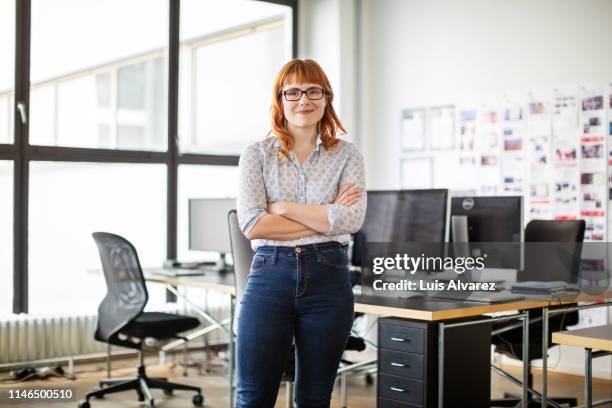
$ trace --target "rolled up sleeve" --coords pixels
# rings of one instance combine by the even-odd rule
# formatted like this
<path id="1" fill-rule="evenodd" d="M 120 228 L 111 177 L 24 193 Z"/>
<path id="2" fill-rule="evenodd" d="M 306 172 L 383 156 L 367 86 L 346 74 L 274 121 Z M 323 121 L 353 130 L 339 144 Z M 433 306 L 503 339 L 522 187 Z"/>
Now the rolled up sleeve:
<path id="1" fill-rule="evenodd" d="M 267 214 L 267 206 L 266 191 L 263 176 L 263 168 L 260 149 L 258 144 L 254 144 L 247 147 L 240 156 L 239 165 L 239 180 L 237 204 L 237 209 L 239 225 L 242 231 L 246 236 L 260 218 Z"/>
<path id="2" fill-rule="evenodd" d="M 327 235 L 351 234 L 357 232 L 361 227 L 363 223 L 367 206 L 367 199 L 364 162 L 363 157 L 354 145 L 351 145 L 348 158 L 339 180 L 339 188 L 345 184 L 351 182 L 362 189 L 363 193 L 358 201 L 350 206 L 335 204 L 327 204 L 328 221 L 331 227 Z"/>

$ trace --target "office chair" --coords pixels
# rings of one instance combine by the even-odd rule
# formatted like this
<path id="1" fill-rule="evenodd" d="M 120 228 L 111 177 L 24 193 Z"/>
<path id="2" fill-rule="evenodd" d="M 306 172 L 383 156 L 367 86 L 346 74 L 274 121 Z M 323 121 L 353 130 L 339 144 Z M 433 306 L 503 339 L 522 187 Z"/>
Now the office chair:
<path id="1" fill-rule="evenodd" d="M 577 279 L 580 268 L 580 257 L 585 228 L 585 220 L 531 220 L 525 228 L 525 270 L 520 273 L 525 280 L 534 280 L 549 281 L 560 280 L 564 281 Z M 518 327 L 514 324 L 503 323 L 493 326 L 493 342 L 496 352 L 521 360 L 522 354 L 522 327 Z M 535 323 L 530 323 L 529 334 L 529 365 L 531 360 L 542 358 L 542 310 L 531 310 L 530 319 Z M 551 345 L 552 332 L 566 330 L 567 326 L 578 324 L 578 312 L 571 312 L 549 317 L 548 341 Z M 504 400 L 492 400 L 491 407 L 514 407 L 521 403 L 521 397 L 506 393 Z M 551 397 L 547 399 L 559 404 L 577 405 L 577 398 L 557 398 Z M 560 251 L 552 245 L 530 246 L 527 243 L 552 243 L 569 243 Z M 533 376 L 529 369 L 528 387 L 533 390 Z M 528 407 L 540 407 L 541 403 L 530 400 Z M 560 268 L 551 268 L 550 264 L 555 261 L 561 262 Z M 504 376 L 509 375 L 499 368 L 494 369 Z M 565 276 L 554 276 L 563 268 Z"/>
<path id="2" fill-rule="evenodd" d="M 164 378 L 149 378 L 145 371 L 143 348 L 145 338 L 152 338 L 159 340 L 182 338 L 177 334 L 195 328 L 200 324 L 197 318 L 167 313 L 143 311 L 148 300 L 148 293 L 136 250 L 131 243 L 117 235 L 97 231 L 93 236 L 99 251 L 108 292 L 98 308 L 97 328 L 94 337 L 98 341 L 138 350 L 139 364 L 136 378 L 128 380 L 102 381 L 98 389 L 88 393 L 83 401 L 79 402 L 79 408 L 90 408 L 89 400 L 93 397 L 102 398 L 108 394 L 130 390 L 136 391 L 139 401 L 147 400 L 150 408 L 154 408 L 154 400 L 150 392 L 151 388 L 163 389 L 165 395 L 171 395 L 174 390 L 184 390 L 197 392 L 192 401 L 195 406 L 202 406 L 204 401 L 201 388 L 192 386 L 167 382 Z"/>

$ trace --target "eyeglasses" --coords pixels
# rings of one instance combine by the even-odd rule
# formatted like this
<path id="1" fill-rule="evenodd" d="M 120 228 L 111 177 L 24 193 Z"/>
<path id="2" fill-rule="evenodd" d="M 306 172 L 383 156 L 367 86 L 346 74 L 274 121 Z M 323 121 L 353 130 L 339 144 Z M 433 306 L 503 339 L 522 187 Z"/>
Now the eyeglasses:
<path id="1" fill-rule="evenodd" d="M 306 94 L 309 100 L 318 100 L 322 99 L 325 94 L 324 89 L 316 87 L 312 87 L 304 91 L 297 89 L 291 89 L 283 91 L 281 93 L 287 101 L 299 101 L 304 93 Z"/>

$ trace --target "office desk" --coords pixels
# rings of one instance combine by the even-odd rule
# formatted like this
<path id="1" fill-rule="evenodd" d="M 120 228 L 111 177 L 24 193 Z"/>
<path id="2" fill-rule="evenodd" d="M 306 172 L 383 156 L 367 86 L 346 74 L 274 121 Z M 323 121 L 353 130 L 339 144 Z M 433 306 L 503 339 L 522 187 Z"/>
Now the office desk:
<path id="1" fill-rule="evenodd" d="M 167 275 L 155 274 L 162 268 L 143 268 L 143 272 L 146 280 L 152 282 L 172 285 L 173 286 L 180 286 L 200 288 L 213 290 L 230 295 L 235 295 L 234 278 L 234 274 L 231 272 L 222 273 L 212 270 L 202 269 L 205 275 L 197 276 L 186 276 L 172 277 Z"/>
<path id="2" fill-rule="evenodd" d="M 593 403 L 592 398 L 592 357 L 599 357 L 612 354 L 612 325 L 607 325 L 570 331 L 566 331 L 553 333 L 552 340 L 554 343 L 581 347 L 585 349 L 585 368 L 584 381 L 585 407 L 590 408 L 595 405 L 600 405 L 612 401 L 611 399 L 600 401 Z"/>
<path id="3" fill-rule="evenodd" d="M 516 319 L 523 321 L 523 337 L 525 345 L 528 337 L 529 310 L 543 309 L 543 351 L 548 349 L 547 323 L 550 307 L 556 307 L 554 313 L 571 310 L 576 310 L 593 307 L 608 307 L 612 302 L 593 305 L 572 305 L 578 301 L 600 301 L 612 296 L 612 290 L 600 290 L 599 293 L 564 297 L 526 299 L 504 303 L 488 304 L 444 299 L 418 298 L 401 299 L 375 296 L 355 295 L 355 311 L 365 313 L 402 318 L 438 324 L 438 341 L 439 353 L 443 356 L 444 350 L 445 332 L 454 328 L 490 323 L 497 321 Z M 229 295 L 232 315 L 234 308 L 234 278 L 232 273 L 221 274 L 209 271 L 203 276 L 181 277 L 169 277 L 154 274 L 155 268 L 146 268 L 145 277 L 148 281 L 166 284 L 173 292 L 182 297 L 175 288 L 179 286 L 200 288 L 214 290 Z M 438 358 L 438 407 L 443 407 L 443 388 L 444 362 L 443 358 Z M 543 381 L 542 406 L 546 408 L 546 384 L 547 353 L 543 352 Z M 484 320 L 479 317 L 485 314 L 514 311 L 524 311 L 508 316 Z M 198 336 L 220 327 L 230 334 L 230 330 L 225 328 L 225 322 L 218 322 L 198 331 Z M 525 366 L 522 383 L 524 399 L 532 391 L 527 389 L 527 381 L 528 373 Z M 230 389 L 233 389 L 233 375 L 230 375 Z M 459 322 L 452 322 L 457 319 L 473 319 Z M 528 347 L 524 347 L 524 358 L 528 353 Z M 557 309 L 565 305 L 571 305 L 566 309 Z M 230 361 L 230 372 L 233 372 L 233 365 Z M 233 342 L 229 341 L 231 349 Z M 539 398 L 540 394 L 533 392 Z M 185 300 L 195 307 L 189 300 Z"/>
<path id="4" fill-rule="evenodd" d="M 202 336 L 214 330 L 220 329 L 223 330 L 230 336 L 232 335 L 231 330 L 226 327 L 231 324 L 233 313 L 233 298 L 235 294 L 234 275 L 230 272 L 221 273 L 215 270 L 203 268 L 204 275 L 198 276 L 180 276 L 176 277 L 155 273 L 162 268 L 143 268 L 143 274 L 147 282 L 164 284 L 168 290 L 185 301 L 190 306 L 202 317 L 211 324 L 186 336 L 187 340 L 189 341 Z M 226 319 L 219 321 L 214 318 L 199 306 L 192 302 L 189 298 L 178 291 L 177 287 L 197 288 L 216 291 L 230 296 L 231 309 L 230 319 Z M 179 339 L 165 345 L 161 350 L 164 352 L 168 351 L 185 342 Z"/>

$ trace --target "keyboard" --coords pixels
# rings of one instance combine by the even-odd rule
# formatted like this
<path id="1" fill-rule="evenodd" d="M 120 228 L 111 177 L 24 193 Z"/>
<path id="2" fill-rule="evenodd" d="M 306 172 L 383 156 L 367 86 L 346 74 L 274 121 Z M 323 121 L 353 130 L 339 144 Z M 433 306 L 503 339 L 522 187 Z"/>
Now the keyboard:
<path id="1" fill-rule="evenodd" d="M 499 303 L 523 299 L 525 296 L 518 294 L 505 292 L 483 291 L 440 291 L 431 296 L 435 298 L 475 302 L 488 303 Z"/>
<path id="2" fill-rule="evenodd" d="M 191 276 L 201 276 L 206 275 L 204 271 L 200 269 L 193 269 L 171 268 L 157 268 L 151 271 L 151 273 L 170 277 Z"/>

